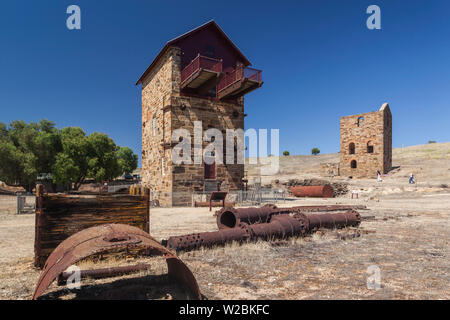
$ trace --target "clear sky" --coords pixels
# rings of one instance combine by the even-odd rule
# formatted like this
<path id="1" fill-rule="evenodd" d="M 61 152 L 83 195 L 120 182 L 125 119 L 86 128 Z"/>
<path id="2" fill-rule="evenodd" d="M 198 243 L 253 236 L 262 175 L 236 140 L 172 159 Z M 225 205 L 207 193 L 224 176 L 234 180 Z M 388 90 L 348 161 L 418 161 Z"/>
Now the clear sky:
<path id="1" fill-rule="evenodd" d="M 135 86 L 135 82 L 167 41 L 213 18 L 256 67 L 263 70 L 263 87 L 245 96 L 246 128 L 280 128 L 280 151 L 288 150 L 293 154 L 309 154 L 312 147 L 318 146 L 323 153 L 337 152 L 339 148 L 339 116 L 375 111 L 386 101 L 390 104 L 393 115 L 393 145 L 397 147 L 426 143 L 430 140 L 450 142 L 450 0 L 424 0 L 326 0 L 214 1 L 74 0 L 16 1 L 1 1 L 0 9 L 0 122 L 9 122 L 16 119 L 35 121 L 45 118 L 55 121 L 58 127 L 80 126 L 88 133 L 96 131 L 108 133 L 119 145 L 130 147 L 141 155 L 140 88 Z M 81 30 L 68 30 L 66 26 L 66 9 L 71 3 L 81 7 Z M 366 8 L 373 3 L 381 8 L 381 30 L 368 30 Z"/>

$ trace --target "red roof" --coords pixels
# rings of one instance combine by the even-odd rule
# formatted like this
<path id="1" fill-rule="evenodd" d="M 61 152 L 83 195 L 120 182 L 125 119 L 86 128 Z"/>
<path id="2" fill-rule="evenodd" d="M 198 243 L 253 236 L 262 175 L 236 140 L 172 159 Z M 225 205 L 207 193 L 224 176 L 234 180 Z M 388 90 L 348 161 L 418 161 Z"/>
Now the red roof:
<path id="1" fill-rule="evenodd" d="M 211 27 L 215 28 L 220 36 L 225 40 L 241 59 L 243 63 L 247 66 L 251 65 L 250 61 L 247 59 L 239 49 L 230 39 L 217 24 L 214 20 L 212 20 L 198 27 L 167 42 L 163 48 L 149 66 L 136 83 L 137 86 L 152 69 L 168 49 L 172 47 L 176 47 L 177 42 L 192 35 L 197 32 L 206 28 Z"/>

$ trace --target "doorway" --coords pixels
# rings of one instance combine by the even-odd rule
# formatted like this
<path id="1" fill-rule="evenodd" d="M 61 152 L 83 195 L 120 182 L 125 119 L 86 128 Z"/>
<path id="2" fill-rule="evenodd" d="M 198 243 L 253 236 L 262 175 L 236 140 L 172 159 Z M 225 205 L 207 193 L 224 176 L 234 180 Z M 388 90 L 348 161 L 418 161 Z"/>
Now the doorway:
<path id="1" fill-rule="evenodd" d="M 205 156 L 204 169 L 204 179 L 216 179 L 216 174 L 215 157 L 209 157 L 208 160 Z"/>

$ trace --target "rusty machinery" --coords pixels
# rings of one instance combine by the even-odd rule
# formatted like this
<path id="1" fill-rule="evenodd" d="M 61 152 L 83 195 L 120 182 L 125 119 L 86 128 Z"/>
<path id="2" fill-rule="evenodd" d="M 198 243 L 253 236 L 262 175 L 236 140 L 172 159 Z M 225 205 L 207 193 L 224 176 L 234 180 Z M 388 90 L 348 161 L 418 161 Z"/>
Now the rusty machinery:
<path id="1" fill-rule="evenodd" d="M 51 283 L 60 276 L 63 278 L 68 276 L 64 272 L 68 267 L 84 259 L 94 255 L 122 249 L 131 250 L 144 251 L 146 255 L 157 256 L 163 256 L 167 264 L 169 277 L 173 279 L 188 290 L 190 298 L 197 299 L 201 299 L 201 294 L 196 280 L 193 274 L 185 264 L 165 247 L 160 244 L 147 233 L 135 227 L 121 224 L 106 224 L 85 229 L 71 236 L 59 244 L 55 250 L 51 253 L 46 262 L 37 284 L 33 297 L 35 299 L 42 295 Z M 145 269 L 143 265 L 111 268 L 106 269 L 88 270 L 81 272 L 81 276 L 115 276 Z"/>
<path id="2" fill-rule="evenodd" d="M 204 247 L 210 247 L 218 245 L 222 245 L 233 241 L 242 242 L 260 239 L 268 240 L 273 239 L 283 239 L 294 236 L 303 236 L 320 228 L 341 228 L 349 226 L 359 226 L 361 219 L 359 213 L 353 210 L 338 213 L 314 214 L 305 215 L 299 207 L 287 208 L 280 210 L 273 206 L 267 206 L 260 208 L 251 208 L 239 209 L 227 208 L 221 212 L 232 212 L 233 214 L 227 215 L 227 219 L 235 218 L 234 225 L 231 223 L 226 227 L 213 232 L 207 232 L 171 237 L 167 240 L 167 245 L 170 249 L 187 251 Z M 221 216 L 219 212 L 217 217 Z"/>
<path id="3" fill-rule="evenodd" d="M 275 215 L 299 213 L 317 212 L 340 211 L 338 210 L 344 211 L 364 209 L 366 208 L 365 206 L 351 205 L 326 205 L 304 206 L 300 206 L 285 208 L 279 208 L 272 204 L 268 204 L 262 207 L 236 208 L 229 207 L 223 208 L 217 211 L 216 214 L 217 225 L 219 229 L 235 228 L 237 226 L 241 223 L 251 224 L 260 223 L 265 223 L 270 221 L 271 217 Z"/>

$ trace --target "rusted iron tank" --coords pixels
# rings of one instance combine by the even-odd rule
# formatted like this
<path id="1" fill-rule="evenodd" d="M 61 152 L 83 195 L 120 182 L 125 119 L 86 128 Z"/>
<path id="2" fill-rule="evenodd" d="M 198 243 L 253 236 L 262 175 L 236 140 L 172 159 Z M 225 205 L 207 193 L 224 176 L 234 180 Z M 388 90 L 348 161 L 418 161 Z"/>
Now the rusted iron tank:
<path id="1" fill-rule="evenodd" d="M 106 224 L 85 229 L 71 236 L 59 244 L 48 258 L 38 281 L 33 297 L 35 299 L 42 295 L 51 283 L 69 267 L 79 261 L 94 255 L 119 250 L 144 250 L 146 255 L 157 256 L 163 256 L 168 266 L 168 275 L 189 291 L 189 296 L 194 299 L 201 299 L 201 294 L 195 277 L 186 265 L 166 248 L 141 229 L 127 225 L 117 224 Z"/>
<path id="2" fill-rule="evenodd" d="M 294 186 L 290 188 L 290 190 L 294 196 L 299 197 L 313 197 L 328 198 L 332 198 L 334 194 L 334 191 L 331 185 L 325 185 L 321 186 Z"/>

